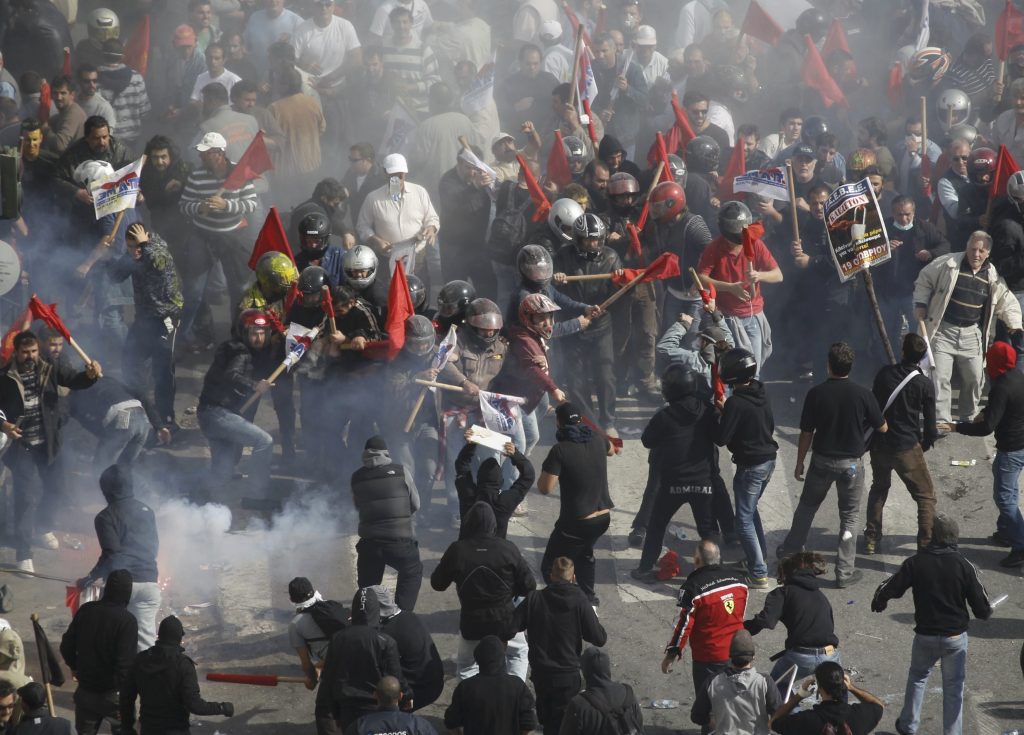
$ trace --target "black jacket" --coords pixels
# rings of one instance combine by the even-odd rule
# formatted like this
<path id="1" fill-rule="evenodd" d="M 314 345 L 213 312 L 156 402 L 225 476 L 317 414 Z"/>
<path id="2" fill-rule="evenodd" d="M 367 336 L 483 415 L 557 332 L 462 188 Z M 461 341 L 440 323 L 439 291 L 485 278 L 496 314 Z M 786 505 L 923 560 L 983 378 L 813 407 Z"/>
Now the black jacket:
<path id="1" fill-rule="evenodd" d="M 904 561 L 899 570 L 877 588 L 870 606 L 874 612 L 884 611 L 889 600 L 901 597 L 907 589 L 912 589 L 915 608 L 915 632 L 919 634 L 950 637 L 965 632 L 969 623 L 968 604 L 976 617 L 983 620 L 988 619 L 993 612 L 987 594 L 980 580 L 977 568 L 960 553 L 955 546 L 947 546 L 933 543 Z"/>
<path id="2" fill-rule="evenodd" d="M 560 735 L 591 735 L 604 732 L 605 716 L 591 701 L 596 698 L 611 712 L 621 711 L 625 713 L 625 720 L 638 732 L 643 732 L 643 719 L 642 712 L 631 687 L 627 684 L 612 682 L 610 672 L 610 658 L 600 649 L 588 648 L 584 653 L 582 659 L 582 667 L 586 688 L 584 692 L 575 696 L 569 703 L 563 717 Z"/>
<path id="3" fill-rule="evenodd" d="M 505 651 L 501 639 L 489 634 L 479 642 L 474 651 L 474 657 L 479 666 L 479 674 L 460 682 L 453 691 L 450 706 L 445 710 L 444 723 L 449 729 L 462 728 L 463 735 L 520 735 L 536 728 L 538 724 L 534 708 L 534 697 L 524 682 L 516 676 L 505 672 Z"/>
<path id="4" fill-rule="evenodd" d="M 715 421 L 714 412 L 708 404 L 696 396 L 690 396 L 660 409 L 652 418 L 643 431 L 641 441 L 645 448 L 657 451 L 657 470 L 662 487 L 673 486 L 710 487 L 714 449 L 712 438 L 714 433 Z"/>
<path id="5" fill-rule="evenodd" d="M 445 223 L 445 247 L 450 248 L 448 257 L 475 257 L 479 247 L 486 237 L 491 207 L 491 201 L 487 188 L 478 188 L 460 177 L 456 169 L 452 168 L 443 174 L 438 185 L 439 207 L 439 215 Z"/>
<path id="6" fill-rule="evenodd" d="M 936 426 L 936 404 L 934 383 L 922 373 L 916 364 L 903 362 L 896 365 L 888 365 L 881 368 L 875 378 L 872 390 L 882 411 L 892 393 L 913 370 L 918 370 L 918 375 L 905 385 L 884 415 L 889 430 L 884 433 L 874 432 L 871 448 L 895 452 L 905 451 L 921 443 L 926 450 L 932 446 L 938 437 Z"/>
<path id="7" fill-rule="evenodd" d="M 157 581 L 158 573 L 156 560 L 159 548 L 159 538 L 153 510 L 147 505 L 134 497 L 130 473 L 116 464 L 102 472 L 99 485 L 108 505 L 95 517 L 95 527 L 101 550 L 100 558 L 87 576 L 88 581 L 104 578 L 116 569 L 129 570 L 135 583 L 151 583 Z"/>
<path id="8" fill-rule="evenodd" d="M 513 597 L 524 596 L 537 586 L 529 566 L 514 543 L 495 537 L 496 520 L 492 508 L 486 503 L 476 502 L 462 519 L 462 538 L 449 546 L 431 576 L 431 587 L 442 592 L 455 582 L 461 606 L 459 630 L 467 640 L 478 640 L 487 635 L 495 635 L 506 641 L 514 637 L 517 631 L 514 619 Z"/>
<path id="9" fill-rule="evenodd" d="M 75 675 L 81 688 L 87 691 L 101 693 L 123 689 L 136 656 L 138 629 L 135 617 L 127 610 L 132 588 L 132 575 L 124 570 L 116 570 L 109 575 L 101 600 L 82 604 L 61 640 L 60 652 L 65 662 Z"/>
<path id="10" fill-rule="evenodd" d="M 345 729 L 344 735 L 389 735 L 393 733 L 403 733 L 407 735 L 437 735 L 436 731 L 429 721 L 417 715 L 400 711 L 396 708 L 382 708 L 364 715 Z"/>
<path id="11" fill-rule="evenodd" d="M 771 405 L 766 395 L 763 382 L 752 380 L 749 385 L 740 385 L 735 387 L 732 394 L 726 401 L 724 409 L 715 426 L 714 441 L 718 446 L 728 446 L 737 465 L 753 466 L 776 458 L 778 445 L 773 436 L 775 426 Z"/>
<path id="12" fill-rule="evenodd" d="M 10 731 L 12 735 L 74 735 L 75 731 L 69 721 L 61 717 L 51 717 L 46 706 L 25 712 L 19 724 Z"/>
<path id="13" fill-rule="evenodd" d="M 914 283 L 922 268 L 930 261 L 922 262 L 917 257 L 918 251 L 925 250 L 931 252 L 931 260 L 950 252 L 950 243 L 934 224 L 923 217 L 915 217 L 912 228 L 905 231 L 896 229 L 891 218 L 886 219 L 885 223 L 890 239 L 899 241 L 903 244 L 892 253 L 892 260 L 887 264 L 883 264 L 878 268 L 879 274 L 875 276 L 876 283 L 893 289 L 893 294 L 902 297 L 906 294 L 912 294 Z M 1000 267 L 999 274 L 1004 275 Z"/>
<path id="14" fill-rule="evenodd" d="M 143 391 L 134 390 L 115 378 L 104 375 L 88 390 L 72 392 L 68 397 L 69 414 L 77 420 L 91 433 L 96 436 L 105 435 L 106 430 L 103 423 L 111 407 L 116 404 L 131 400 L 139 400 L 150 422 L 155 427 L 160 429 L 164 424 L 151 398 Z"/>
<path id="15" fill-rule="evenodd" d="M 441 693 L 444 685 L 444 676 L 443 663 L 431 635 L 422 621 L 413 611 L 402 611 L 382 621 L 381 631 L 393 638 L 397 644 L 401 667 L 411 689 L 415 708 L 419 709 L 433 703 Z"/>
<path id="16" fill-rule="evenodd" d="M 85 205 L 74 198 L 77 191 L 81 188 L 74 178 L 75 169 L 82 163 L 92 160 L 101 160 L 109 163 L 115 171 L 131 163 L 135 158 L 131 150 L 111 135 L 107 151 L 100 153 L 93 152 L 84 138 L 79 139 L 71 144 L 60 157 L 57 164 L 57 175 L 53 182 L 55 196 L 58 202 L 71 216 L 74 222 L 86 223 L 95 221 L 95 213 L 92 205 Z"/>
<path id="17" fill-rule="evenodd" d="M 380 605 L 373 589 L 361 588 L 353 599 L 351 625 L 333 635 L 328 647 L 316 697 L 316 709 L 319 716 L 336 715 L 340 708 L 364 710 L 368 712 L 376 709 L 375 688 L 381 678 L 389 675 L 398 678 L 406 698 L 411 698 L 411 693 L 401 667 L 398 647 L 394 639 L 380 631 Z"/>
<path id="18" fill-rule="evenodd" d="M 525 631 L 530 642 L 529 655 L 530 666 L 534 673 L 574 672 L 580 670 L 580 658 L 584 642 L 603 647 L 607 640 L 607 635 L 585 593 L 575 584 L 560 581 L 553 582 L 543 589 L 530 592 L 525 599 L 516 609 L 516 623 L 519 630 Z"/>
<path id="19" fill-rule="evenodd" d="M 987 407 L 980 414 L 980 420 L 969 422 L 960 422 L 955 426 L 958 433 L 971 436 L 984 436 L 994 433 L 998 450 L 1004 452 L 1016 451 L 1024 448 L 1024 374 L 1016 370 L 1012 370 L 990 381 L 990 389 Z"/>
<path id="20" fill-rule="evenodd" d="M 200 693 L 195 664 L 177 643 L 157 640 L 157 644 L 138 655 L 127 680 L 121 687 L 120 702 L 122 725 L 130 727 L 135 723 L 135 701 L 140 698 L 139 719 L 144 731 L 162 732 L 166 730 L 188 730 L 190 714 L 204 716 L 224 714 L 223 703 L 205 701 Z"/>
<path id="21" fill-rule="evenodd" d="M 798 647 L 823 648 L 829 645 L 838 646 L 839 642 L 834 630 L 833 612 L 827 597 L 821 592 L 819 580 L 810 569 L 798 569 L 783 584 L 767 594 L 763 610 L 743 625 L 753 636 L 765 629 L 774 630 L 780 620 L 787 628 L 786 649 L 792 649 Z"/>
<path id="22" fill-rule="evenodd" d="M 874 703 L 860 702 L 851 704 L 830 700 L 815 705 L 810 709 L 790 714 L 775 721 L 771 728 L 782 735 L 817 735 L 824 731 L 826 724 L 832 724 L 836 732 L 843 732 L 842 724 L 849 726 L 851 735 L 867 735 L 873 732 L 883 716 L 883 706 Z"/>
<path id="23" fill-rule="evenodd" d="M 363 466 L 352 475 L 351 482 L 354 504 L 359 515 L 358 533 L 361 539 L 415 539 L 411 516 L 419 509 L 420 501 L 414 484 L 403 466 L 392 462 L 388 451 L 368 449 L 362 453 Z"/>
<path id="24" fill-rule="evenodd" d="M 608 274 L 622 268 L 621 260 L 616 252 L 608 246 L 602 246 L 593 261 L 581 256 L 575 245 L 564 245 L 554 256 L 554 271 L 572 275 Z M 558 289 L 576 301 L 588 304 L 600 304 L 619 289 L 610 280 L 589 280 L 556 285 Z M 611 328 L 611 314 L 607 312 L 593 320 L 587 330 L 576 337 L 582 339 L 594 339 L 608 332 Z"/>
<path id="25" fill-rule="evenodd" d="M 992 223 L 989 229 L 993 242 L 990 259 L 1012 292 L 1024 291 L 1024 225 L 1021 220 L 1022 216 L 1014 205 L 1004 200 L 993 210 Z"/>
<path id="26" fill-rule="evenodd" d="M 60 430 L 61 426 L 58 387 L 65 387 L 75 391 L 88 388 L 97 382 L 83 371 L 77 372 L 70 368 L 67 362 L 59 361 L 55 364 L 41 358 L 36 363 L 37 384 L 40 392 L 40 409 L 44 436 L 46 441 L 49 462 L 53 462 L 60 447 Z M 12 359 L 8 365 L 0 369 L 0 421 L 17 423 L 24 411 L 24 390 L 15 360 Z"/>
<path id="27" fill-rule="evenodd" d="M 468 442 L 456 457 L 454 468 L 456 473 L 454 482 L 458 494 L 460 517 L 464 517 L 472 505 L 477 502 L 484 502 L 491 506 L 496 520 L 495 536 L 502 539 L 506 538 L 509 520 L 513 512 L 534 484 L 535 472 L 532 463 L 517 449 L 510 460 L 520 475 L 508 490 L 502 492 L 504 481 L 502 469 L 495 458 L 490 457 L 481 463 L 475 482 L 472 475 L 472 464 L 476 449 L 476 443 Z M 460 529 L 460 539 L 466 537 Z"/>
<path id="28" fill-rule="evenodd" d="M 218 406 L 237 413 L 253 392 L 261 377 L 268 375 L 272 370 L 263 370 L 269 366 L 271 351 L 269 347 L 255 354 L 242 339 L 230 339 L 220 344 L 216 349 L 213 360 L 205 375 L 199 399 L 199 411 L 208 406 Z"/>

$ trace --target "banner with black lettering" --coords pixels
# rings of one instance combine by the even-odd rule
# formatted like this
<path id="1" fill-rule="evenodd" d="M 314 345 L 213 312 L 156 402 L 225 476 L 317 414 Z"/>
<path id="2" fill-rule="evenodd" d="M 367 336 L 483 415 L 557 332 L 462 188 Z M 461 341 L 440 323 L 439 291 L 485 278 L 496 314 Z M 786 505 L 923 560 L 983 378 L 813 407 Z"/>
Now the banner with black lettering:
<path id="1" fill-rule="evenodd" d="M 841 281 L 845 282 L 856 276 L 860 271 L 887 261 L 891 258 L 891 247 L 878 202 L 868 178 L 839 186 L 829 196 L 825 203 L 824 214 L 831 251 Z"/>

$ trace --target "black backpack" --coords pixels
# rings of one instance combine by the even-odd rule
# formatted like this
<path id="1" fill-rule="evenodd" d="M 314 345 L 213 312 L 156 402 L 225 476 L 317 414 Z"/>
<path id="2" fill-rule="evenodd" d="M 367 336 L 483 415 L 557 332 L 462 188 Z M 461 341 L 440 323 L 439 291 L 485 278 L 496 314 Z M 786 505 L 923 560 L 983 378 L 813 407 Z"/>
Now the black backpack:
<path id="1" fill-rule="evenodd" d="M 342 630 L 347 626 L 348 615 L 340 602 L 332 600 L 320 600 L 302 612 L 308 613 L 323 633 L 324 637 L 309 640 L 330 640 L 333 635 Z"/>
<path id="2" fill-rule="evenodd" d="M 599 735 L 643 735 L 644 731 L 642 723 L 634 722 L 632 709 L 626 704 L 631 697 L 626 698 L 620 707 L 612 709 L 604 697 L 594 692 L 585 690 L 581 694 L 591 705 L 603 715 L 603 722 Z"/>
<path id="3" fill-rule="evenodd" d="M 526 212 L 533 203 L 528 195 L 522 204 L 517 207 L 512 206 L 517 187 L 514 181 L 505 188 L 494 219 L 491 225 L 488 247 L 494 260 L 506 264 L 514 264 L 513 259 L 518 250 L 525 242 L 531 225 Z"/>

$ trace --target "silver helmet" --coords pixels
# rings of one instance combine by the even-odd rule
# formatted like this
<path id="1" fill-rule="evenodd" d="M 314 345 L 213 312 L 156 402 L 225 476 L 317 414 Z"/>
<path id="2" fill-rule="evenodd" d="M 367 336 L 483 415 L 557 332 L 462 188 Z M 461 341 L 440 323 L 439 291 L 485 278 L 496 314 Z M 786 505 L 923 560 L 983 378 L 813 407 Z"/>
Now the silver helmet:
<path id="1" fill-rule="evenodd" d="M 563 243 L 570 243 L 574 242 L 573 224 L 584 212 L 583 207 L 573 199 L 563 198 L 555 201 L 551 206 L 548 216 L 548 223 L 551 230 Z"/>
<path id="2" fill-rule="evenodd" d="M 345 252 L 342 257 L 342 266 L 345 273 L 347 283 L 358 290 L 362 291 L 372 285 L 375 279 L 378 265 L 378 258 L 371 248 L 363 245 L 356 245 L 355 247 Z"/>
<path id="3" fill-rule="evenodd" d="M 540 245 L 534 244 L 529 244 L 522 247 L 517 255 L 517 267 L 521 277 L 530 282 L 539 285 L 546 285 L 553 278 L 553 266 L 552 259 L 547 249 Z"/>
<path id="4" fill-rule="evenodd" d="M 120 23 L 117 14 L 108 8 L 100 7 L 92 11 L 87 18 L 88 37 L 101 45 L 106 40 L 118 38 L 120 33 Z"/>
<path id="5" fill-rule="evenodd" d="M 939 122 L 942 127 L 947 129 L 957 125 L 967 123 L 971 114 L 971 100 L 966 93 L 958 89 L 946 89 L 939 97 L 937 104 L 937 110 Z"/>

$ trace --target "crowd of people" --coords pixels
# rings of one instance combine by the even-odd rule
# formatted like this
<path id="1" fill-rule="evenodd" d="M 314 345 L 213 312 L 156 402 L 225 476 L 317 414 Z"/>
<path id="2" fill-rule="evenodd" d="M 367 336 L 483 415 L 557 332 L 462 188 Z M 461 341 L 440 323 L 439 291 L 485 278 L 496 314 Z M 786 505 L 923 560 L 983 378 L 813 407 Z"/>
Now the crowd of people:
<path id="1" fill-rule="evenodd" d="M 1024 152 L 1024 10 L 1005 0 L 567 0 L 112 0 L 108 4 L 9 0 L 0 19 L 1 234 L 21 258 L 21 278 L 0 308 L 8 332 L 0 374 L 0 422 L 14 499 L 16 571 L 34 575 L 33 547 L 59 548 L 57 532 L 90 501 L 71 493 L 62 435 L 70 418 L 96 437 L 93 470 L 107 504 L 95 520 L 102 556 L 77 587 L 105 591 L 77 611 L 59 650 L 76 677 L 75 730 L 95 734 L 105 719 L 128 733 L 138 717 L 143 734 L 188 732 L 189 715 L 233 715 L 233 705 L 203 701 L 178 618 L 162 618 L 154 511 L 133 493 L 132 475 L 146 449 L 183 442 L 191 412 L 209 450 L 210 470 L 188 490 L 195 503 L 218 502 L 239 482 L 248 507 L 271 511 L 281 503 L 280 469 L 341 491 L 358 514 L 357 591 L 350 607 L 323 597 L 305 576 L 288 585 L 295 616 L 289 627 L 320 735 L 434 731 L 415 711 L 438 701 L 445 687 L 442 660 L 415 606 L 424 577 L 416 526 L 457 535 L 428 577 L 434 591 L 456 590 L 459 608 L 457 678 L 443 721 L 453 733 L 640 733 L 643 715 L 630 685 L 612 680 L 596 586 L 595 549 L 612 522 L 608 463 L 629 439 L 649 450 L 649 473 L 628 541 L 641 551 L 635 582 L 658 586 L 678 573 L 662 554 L 668 521 L 689 504 L 699 537 L 661 666 L 666 673 L 691 648 L 695 724 L 722 733 L 872 732 L 884 706 L 844 672 L 830 604 L 820 589 L 827 562 L 806 547 L 815 515 L 834 484 L 840 508 L 834 583 L 844 589 L 863 580 L 856 559 L 885 549 L 883 513 L 895 471 L 917 505 L 917 550 L 873 595 L 874 612 L 912 589 L 916 627 L 898 733 L 917 734 L 929 670 L 941 661 L 944 733 L 961 733 L 969 619 L 993 614 L 976 569 L 957 549 L 959 527 L 939 506 L 924 454 L 946 434 L 995 435 L 993 545 L 1009 549 L 1003 568 L 1024 567 L 1024 523 L 1017 490 L 1024 463 L 1024 330 L 1024 171 L 1001 170 Z M 794 476 L 803 486 L 787 536 L 771 557 L 757 504 L 773 484 L 779 448 L 767 377 L 805 383 Z M 840 185 L 868 181 L 891 257 L 871 267 L 873 290 L 841 275 L 826 204 Z M 559 512 L 537 571 L 506 534 L 532 490 L 559 494 Z M 33 683 L 0 681 L 0 731 L 62 732 Z M 783 622 L 789 636 L 770 676 L 756 671 L 754 636 Z M 788 195 L 738 190 L 735 175 L 754 170 L 782 175 Z M 70 327 L 44 316 L 40 330 L 21 311 L 30 293 L 60 305 Z M 97 217 L 100 193 L 138 184 L 135 207 Z M 176 393 L 179 361 L 204 373 L 196 400 Z M 617 403 L 634 398 L 651 416 L 645 428 L 623 418 Z M 258 171 L 238 163 L 263 145 L 271 162 Z M 655 281 L 642 276 L 657 260 L 679 266 Z M 721 470 L 720 447 L 733 459 L 731 493 Z M 761 612 L 746 609 L 750 590 L 768 592 Z M 722 564 L 726 545 L 742 548 L 741 565 Z M 864 455 L 873 469 L 863 521 Z M 284 224 L 275 246 L 264 238 L 275 221 Z M 388 567 L 398 574 L 394 592 L 381 585 Z M 135 181 L 121 171 L 144 156 Z M 10 209 L 15 179 L 23 200 Z"/>

